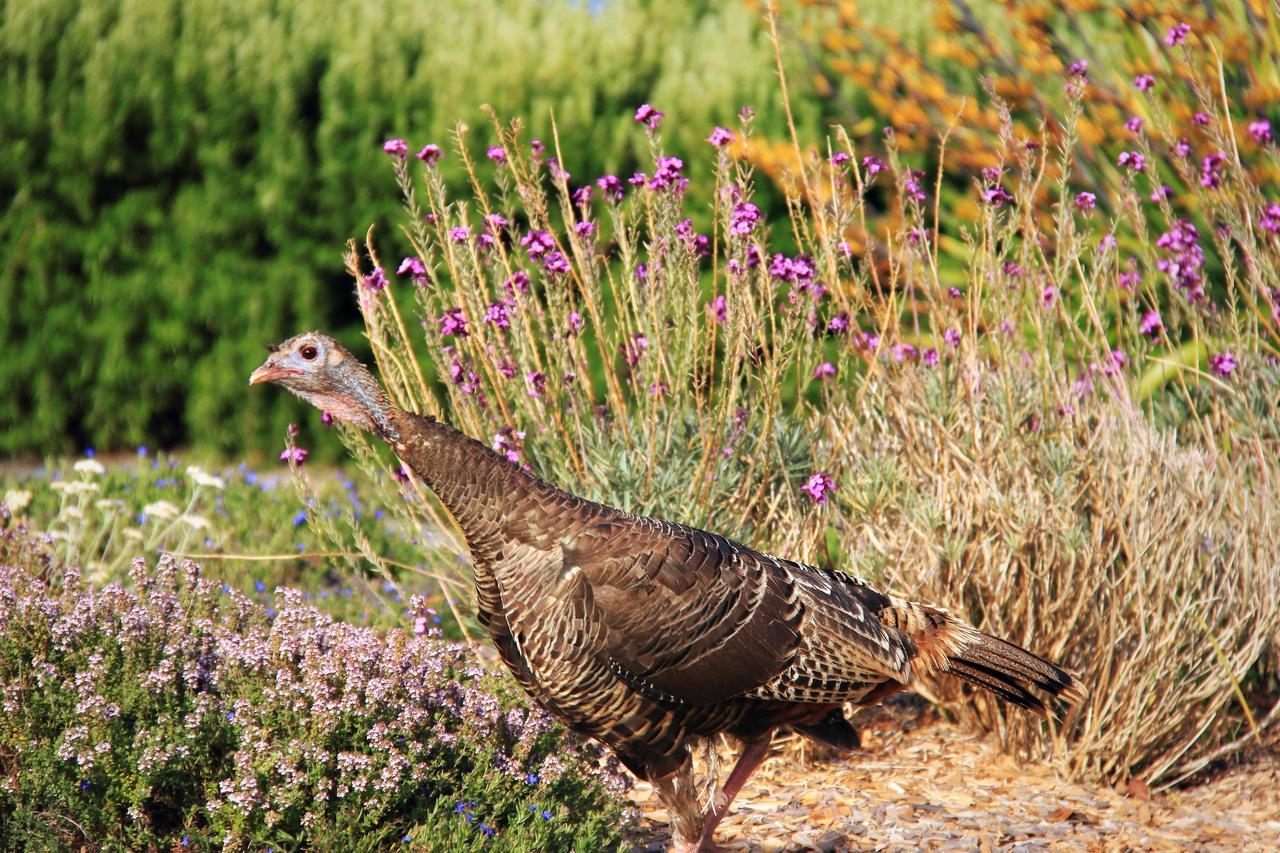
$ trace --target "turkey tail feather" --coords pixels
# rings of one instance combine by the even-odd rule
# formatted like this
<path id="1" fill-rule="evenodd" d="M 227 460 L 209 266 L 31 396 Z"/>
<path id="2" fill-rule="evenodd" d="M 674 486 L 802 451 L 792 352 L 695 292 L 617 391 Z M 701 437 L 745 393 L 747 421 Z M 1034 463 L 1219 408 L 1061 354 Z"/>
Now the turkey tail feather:
<path id="1" fill-rule="evenodd" d="M 1044 716 L 1050 716 L 1050 711 L 1043 700 L 1028 689 L 1028 685 L 1053 697 L 1062 699 L 1073 707 L 1082 703 L 1087 696 L 1087 690 L 1075 676 L 1058 665 L 1004 640 L 974 630 L 971 642 L 956 654 L 948 656 L 946 671 L 970 683 L 988 690 L 1010 702 Z"/>
<path id="2" fill-rule="evenodd" d="M 1044 699 L 1032 692 L 1032 688 L 1076 706 L 1083 702 L 1089 693 L 1079 679 L 1065 669 L 1014 644 L 982 632 L 963 623 L 947 619 L 943 625 L 915 637 L 918 649 L 917 673 L 945 672 L 986 690 L 1013 704 L 1047 717 L 1052 714 Z"/>

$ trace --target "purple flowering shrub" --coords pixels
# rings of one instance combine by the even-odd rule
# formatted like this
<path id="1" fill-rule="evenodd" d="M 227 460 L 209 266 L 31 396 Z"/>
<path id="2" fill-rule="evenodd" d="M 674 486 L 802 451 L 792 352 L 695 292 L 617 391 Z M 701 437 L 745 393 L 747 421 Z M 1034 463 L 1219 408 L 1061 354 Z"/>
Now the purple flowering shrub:
<path id="1" fill-rule="evenodd" d="M 1126 141 L 1117 171 L 1119 206 L 1104 216 L 1104 195 L 1076 186 L 1073 144 L 1089 74 L 1083 62 L 1069 71 L 1063 144 L 1018 138 L 1005 114 L 999 156 L 964 193 L 979 206 L 976 226 L 958 229 L 940 218 L 936 195 L 954 185 L 905 160 L 891 131 L 875 151 L 857 150 L 840 129 L 823 159 L 799 157 L 790 219 L 771 223 L 754 199 L 753 162 L 734 153 L 753 144 L 751 110 L 706 136 L 717 166 L 699 175 L 662 149 L 663 115 L 652 103 L 637 109 L 634 131 L 649 144 L 652 166 L 629 175 L 576 176 L 549 146 L 522 138 L 519 124 L 493 126 L 502 157 L 489 183 L 478 175 L 466 131 L 454 150 L 425 164 L 390 158 L 403 196 L 410 256 L 386 263 L 373 243 L 351 244 L 347 264 L 388 391 L 403 405 L 443 416 L 519 463 L 594 499 L 723 532 L 783 556 L 847 568 L 962 612 L 981 626 L 1036 647 L 1087 675 L 1097 708 L 1054 727 L 940 686 L 934 694 L 964 720 L 999 733 L 1010 750 L 1059 757 L 1080 777 L 1174 781 L 1231 746 L 1242 720 L 1280 718 L 1241 706 L 1237 684 L 1264 682 L 1276 664 L 1261 626 L 1279 619 L 1280 568 L 1266 559 L 1280 544 L 1263 495 L 1280 474 L 1276 408 L 1244 393 L 1273 374 L 1280 303 L 1280 208 L 1228 158 L 1195 163 L 1141 139 Z M 433 571 L 458 576 L 463 545 L 427 495 L 401 504 L 407 523 L 444 531 Z M 343 431 L 371 477 L 405 493 L 363 435 Z M 715 186 L 710 227 L 696 225 L 685 192 L 695 179 Z M 1198 200 L 1194 218 L 1160 182 L 1177 172 Z M 441 172 L 451 167 L 468 173 L 471 198 L 450 199 Z M 364 287 L 371 268 L 412 270 L 384 288 Z M 1208 100 L 1203 145 L 1227 146 Z M 865 229 L 872 215 L 897 224 L 879 237 Z M 1174 87 L 1143 82 L 1143 97 L 1163 96 Z M 1195 225 L 1208 209 L 1220 225 L 1210 231 Z M 1135 647 L 1133 623 L 1142 622 L 1145 642 Z M 1204 655 L 1205 634 L 1223 658 Z M 1156 103 L 1148 124 L 1165 127 Z"/>
<path id="2" fill-rule="evenodd" d="M 465 646 L 443 640 L 437 630 L 383 632 L 334 621 L 287 587 L 275 590 L 273 619 L 264 606 L 208 577 L 197 563 L 164 556 L 154 566 L 135 560 L 128 585 L 87 586 L 76 569 L 58 565 L 50 539 L 35 537 L 0 507 L 0 845 L 129 849 L 296 846 L 324 849 L 368 849 L 399 845 L 444 850 L 491 843 L 508 850 L 605 849 L 616 845 L 625 822 L 620 797 L 627 778 L 595 748 L 567 735 L 548 715 L 521 703 L 507 680 L 488 676 Z"/>

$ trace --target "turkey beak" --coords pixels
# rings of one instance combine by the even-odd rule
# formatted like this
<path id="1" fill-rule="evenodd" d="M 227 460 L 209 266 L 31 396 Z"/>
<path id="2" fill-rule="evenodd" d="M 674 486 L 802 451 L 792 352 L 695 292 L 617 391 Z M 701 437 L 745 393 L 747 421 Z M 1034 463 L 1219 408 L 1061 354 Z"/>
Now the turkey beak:
<path id="1" fill-rule="evenodd" d="M 301 371 L 281 367 L 269 359 L 268 361 L 252 372 L 249 378 L 249 384 L 254 385 L 263 382 L 275 381 L 282 378 L 293 375 L 301 375 Z"/>

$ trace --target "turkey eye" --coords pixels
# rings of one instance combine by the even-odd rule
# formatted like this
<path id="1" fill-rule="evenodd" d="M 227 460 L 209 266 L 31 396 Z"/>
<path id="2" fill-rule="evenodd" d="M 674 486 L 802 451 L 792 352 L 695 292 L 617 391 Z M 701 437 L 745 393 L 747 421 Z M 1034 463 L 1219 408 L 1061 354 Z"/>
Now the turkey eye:
<path id="1" fill-rule="evenodd" d="M 303 358 L 308 361 L 313 360 L 317 357 L 318 351 L 316 347 L 312 345 L 307 345 L 301 348 L 300 353 Z"/>

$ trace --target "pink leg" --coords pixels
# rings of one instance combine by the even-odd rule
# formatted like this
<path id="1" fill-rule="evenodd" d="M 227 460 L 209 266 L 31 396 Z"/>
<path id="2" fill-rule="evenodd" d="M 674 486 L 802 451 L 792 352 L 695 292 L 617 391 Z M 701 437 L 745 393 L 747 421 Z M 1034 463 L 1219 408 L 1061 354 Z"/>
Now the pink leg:
<path id="1" fill-rule="evenodd" d="M 737 763 L 722 788 L 723 803 L 714 805 L 705 816 L 701 847 L 705 850 L 715 850 L 713 838 L 716 828 L 727 813 L 732 802 L 752 774 L 767 757 L 771 745 L 772 731 L 762 738 L 745 743 Z"/>

